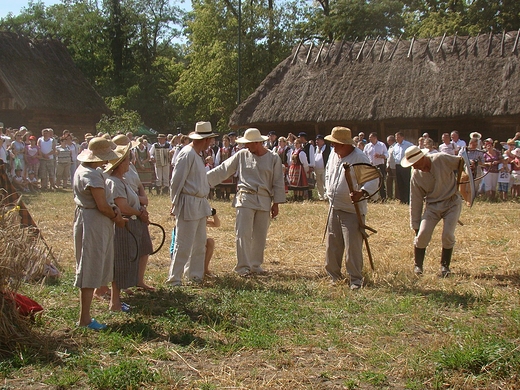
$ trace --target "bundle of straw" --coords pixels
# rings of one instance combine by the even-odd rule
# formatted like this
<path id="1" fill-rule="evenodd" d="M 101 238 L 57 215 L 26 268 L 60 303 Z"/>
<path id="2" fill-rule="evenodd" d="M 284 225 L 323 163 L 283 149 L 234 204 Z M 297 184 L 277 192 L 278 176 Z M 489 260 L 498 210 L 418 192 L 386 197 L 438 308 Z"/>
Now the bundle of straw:
<path id="1" fill-rule="evenodd" d="M 41 241 L 38 234 L 34 234 L 29 228 L 21 228 L 19 216 L 15 207 L 7 205 L 0 198 L 0 248 L 3 248 L 0 252 L 0 315 L 2 319 L 0 323 L 0 354 L 5 354 L 12 351 L 13 344 L 21 343 L 34 339 L 31 333 L 31 322 L 26 318 L 20 316 L 12 299 L 8 298 L 18 292 L 23 282 L 29 279 L 31 275 L 42 274 L 50 251 Z"/>

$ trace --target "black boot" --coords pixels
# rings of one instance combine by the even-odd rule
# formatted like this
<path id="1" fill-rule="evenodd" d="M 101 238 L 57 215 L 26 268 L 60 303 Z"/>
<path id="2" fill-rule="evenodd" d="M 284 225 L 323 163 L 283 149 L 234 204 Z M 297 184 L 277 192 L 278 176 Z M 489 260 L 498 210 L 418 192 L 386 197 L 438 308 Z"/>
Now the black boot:
<path id="1" fill-rule="evenodd" d="M 414 259 L 415 263 L 414 272 L 417 275 L 422 275 L 423 273 L 423 266 L 425 255 L 426 248 L 420 248 L 414 247 Z"/>
<path id="2" fill-rule="evenodd" d="M 442 249 L 441 262 L 441 277 L 445 277 L 450 276 L 451 272 L 449 268 L 451 261 L 452 254 L 453 250 L 453 248 L 448 249 L 444 248 Z"/>

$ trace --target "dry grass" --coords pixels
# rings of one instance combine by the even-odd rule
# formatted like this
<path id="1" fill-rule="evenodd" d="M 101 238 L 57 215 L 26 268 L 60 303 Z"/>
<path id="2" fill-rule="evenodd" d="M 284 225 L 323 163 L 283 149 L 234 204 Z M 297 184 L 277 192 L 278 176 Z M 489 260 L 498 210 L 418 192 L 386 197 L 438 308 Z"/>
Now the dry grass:
<path id="1" fill-rule="evenodd" d="M 490 361 L 480 376 L 465 369 L 440 369 L 438 364 L 450 365 L 438 354 L 451 355 L 453 345 L 467 350 L 472 342 L 483 343 L 494 337 L 508 341 L 498 358 L 516 356 L 520 343 L 520 266 L 517 261 L 520 247 L 516 222 L 520 220 L 520 207 L 514 202 L 491 204 L 478 201 L 472 209 L 464 208 L 461 218 L 464 225 L 457 228 L 457 241 L 452 265 L 453 277 L 444 280 L 438 277 L 441 247 L 439 227 L 427 251 L 424 276 L 418 280 L 412 273 L 412 240 L 407 207 L 394 203 L 370 204 L 367 224 L 379 231 L 369 239 L 377 271 L 365 270 L 365 289 L 352 293 L 347 285 L 332 287 L 325 276 L 323 234 L 328 209 L 325 203 L 289 203 L 281 206 L 280 216 L 271 223 L 265 255 L 269 277 L 244 281 L 232 274 L 235 259 L 234 210 L 226 202 L 214 201 L 222 221 L 222 228 L 209 230 L 217 245 L 211 268 L 219 276 L 202 289 L 167 290 L 164 286 L 169 264 L 168 239 L 162 250 L 151 258 L 147 274 L 148 282 L 160 288 L 155 294 L 138 293 L 127 300 L 139 310 L 129 316 L 108 316 L 106 303 L 96 302 L 93 311 L 113 327 L 109 334 L 82 333 L 72 329 L 78 307 L 77 292 L 71 287 L 74 267 L 72 240 L 73 203 L 71 192 L 39 195 L 28 200 L 28 207 L 64 270 L 64 278 L 57 288 L 26 286 L 47 309 L 40 329 L 59 358 L 42 367 L 27 365 L 21 372 L 11 372 L 7 384 L 27 384 L 29 379 L 41 384 L 68 370 L 63 355 L 82 352 L 83 359 L 97 361 L 93 366 L 111 367 L 118 364 L 117 356 L 144 360 L 163 379 L 143 386 L 150 388 L 246 388 L 250 389 L 335 388 L 516 388 L 520 385 L 518 367 L 514 366 L 507 376 L 483 375 L 498 363 Z M 150 210 L 151 220 L 164 226 L 168 233 L 172 228 L 167 197 L 151 195 Z M 270 330 L 265 339 L 245 342 L 243 337 L 251 337 L 255 321 L 276 324 L 283 312 L 292 313 L 287 324 Z M 87 386 L 84 373 L 71 382 L 72 386 Z M 229 316 L 236 327 L 230 332 L 222 325 Z M 182 342 L 181 328 L 190 332 L 187 343 Z M 128 339 L 135 327 L 139 327 L 141 336 Z M 227 308 L 237 296 L 242 298 L 237 307 Z M 89 365 L 81 364 L 79 370 L 87 373 Z M 263 306 L 271 311 L 262 313 Z"/>

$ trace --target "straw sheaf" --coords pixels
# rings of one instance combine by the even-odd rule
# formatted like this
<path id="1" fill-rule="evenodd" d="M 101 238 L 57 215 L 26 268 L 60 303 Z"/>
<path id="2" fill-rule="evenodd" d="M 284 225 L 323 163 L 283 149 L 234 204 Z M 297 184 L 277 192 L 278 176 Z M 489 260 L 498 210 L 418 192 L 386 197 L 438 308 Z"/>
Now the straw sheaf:
<path id="1" fill-rule="evenodd" d="M 272 71 L 255 91 L 233 112 L 229 123 L 231 127 L 252 126 L 260 127 L 267 123 L 307 123 L 385 120 L 396 118 L 420 118 L 424 119 L 491 116 L 520 114 L 520 96 L 517 92 L 520 88 L 517 31 L 504 34 L 484 35 L 473 37 L 439 37 L 428 39 L 396 40 L 392 41 L 374 40 L 355 42 L 337 42 L 321 47 L 306 44 L 294 49 L 292 54 Z"/>
<path id="2" fill-rule="evenodd" d="M 92 87 L 76 66 L 64 45 L 60 41 L 47 39 L 41 40 L 31 39 L 8 32 L 0 32 L 0 53 L 2 53 L 2 60 L 0 64 L 0 81 L 5 84 L 9 92 L 22 109 L 49 109 L 79 113 L 106 113 L 108 110 L 103 100 Z"/>

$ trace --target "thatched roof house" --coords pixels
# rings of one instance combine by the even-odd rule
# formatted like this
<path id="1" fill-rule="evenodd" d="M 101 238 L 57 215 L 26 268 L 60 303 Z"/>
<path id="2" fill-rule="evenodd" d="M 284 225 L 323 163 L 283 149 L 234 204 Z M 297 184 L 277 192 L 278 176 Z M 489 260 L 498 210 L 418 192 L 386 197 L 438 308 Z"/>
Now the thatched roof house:
<path id="1" fill-rule="evenodd" d="M 7 32 L 0 32 L 0 121 L 7 127 L 17 128 L 24 124 L 32 133 L 39 133 L 44 127 L 50 127 L 60 134 L 63 129 L 68 129 L 78 135 L 95 131 L 95 124 L 99 121 L 101 114 L 109 111 L 103 100 L 96 92 L 75 65 L 65 46 L 57 40 L 34 40 Z"/>
<path id="2" fill-rule="evenodd" d="M 519 32 L 471 37 L 456 36 L 427 39 L 414 39 L 407 41 L 367 40 L 356 42 L 335 42 L 329 45 L 301 45 L 294 49 L 292 55 L 277 66 L 260 85 L 232 114 L 229 125 L 233 128 L 258 127 L 264 133 L 274 130 L 281 134 L 302 132 L 328 134 L 334 125 L 348 125 L 355 133 L 377 131 L 380 139 L 398 130 L 404 131 L 407 138 L 415 140 L 424 132 L 429 132 L 433 139 L 440 139 L 441 133 L 458 130 L 463 138 L 467 138 L 470 132 L 477 131 L 485 136 L 498 137 L 504 140 L 520 130 L 520 94 Z"/>

